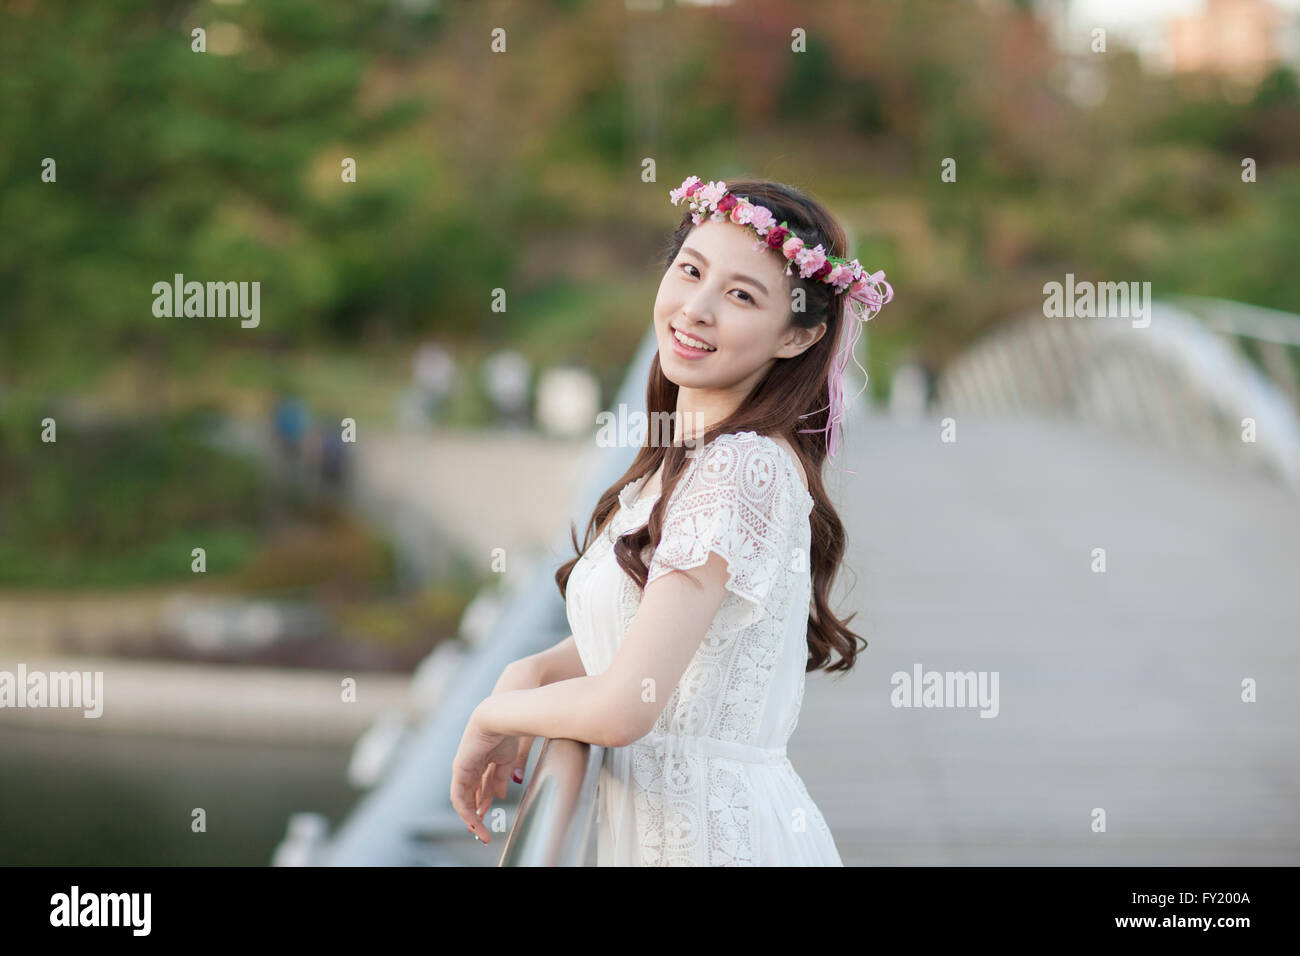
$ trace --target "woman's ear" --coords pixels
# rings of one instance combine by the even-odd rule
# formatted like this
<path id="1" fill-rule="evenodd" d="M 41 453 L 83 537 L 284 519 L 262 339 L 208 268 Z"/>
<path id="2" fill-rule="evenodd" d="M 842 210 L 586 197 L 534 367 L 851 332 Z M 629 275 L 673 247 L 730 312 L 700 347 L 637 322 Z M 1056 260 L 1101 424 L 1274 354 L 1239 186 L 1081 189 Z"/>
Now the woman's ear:
<path id="1" fill-rule="evenodd" d="M 827 332 L 827 323 L 824 321 L 811 328 L 804 328 L 796 325 L 792 327 L 778 353 L 778 357 L 787 358 L 798 356 L 811 347 Z"/>

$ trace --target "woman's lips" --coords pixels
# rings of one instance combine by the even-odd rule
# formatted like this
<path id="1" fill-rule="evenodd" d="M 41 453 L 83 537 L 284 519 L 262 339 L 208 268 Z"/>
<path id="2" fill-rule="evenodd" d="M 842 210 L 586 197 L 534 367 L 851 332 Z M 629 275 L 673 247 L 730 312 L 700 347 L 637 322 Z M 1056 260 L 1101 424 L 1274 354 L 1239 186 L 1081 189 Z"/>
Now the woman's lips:
<path id="1" fill-rule="evenodd" d="M 674 352 L 682 357 L 690 359 L 699 359 L 710 355 L 716 353 L 716 348 L 712 351 L 706 351 L 686 346 L 677 339 L 675 330 L 670 327 L 670 337 Z"/>

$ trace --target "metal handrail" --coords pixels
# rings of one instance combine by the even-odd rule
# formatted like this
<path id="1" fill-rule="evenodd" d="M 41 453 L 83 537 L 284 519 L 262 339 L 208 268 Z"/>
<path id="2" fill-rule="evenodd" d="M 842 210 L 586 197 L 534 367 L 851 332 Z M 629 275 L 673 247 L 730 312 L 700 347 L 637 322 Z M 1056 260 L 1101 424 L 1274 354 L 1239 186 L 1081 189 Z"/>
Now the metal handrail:
<path id="1" fill-rule="evenodd" d="M 568 739 L 546 739 L 518 808 L 514 824 L 503 849 L 499 866 L 588 866 L 595 842 L 592 837 L 596 818 L 596 789 L 605 751 L 601 746 Z"/>
<path id="2" fill-rule="evenodd" d="M 1275 310 L 1227 300 L 1206 297 L 1179 295 L 1170 298 L 1215 331 L 1230 337 L 1239 344 L 1241 340 L 1251 340 L 1258 351 L 1263 370 L 1296 406 L 1300 407 L 1300 369 L 1287 349 L 1300 349 L 1300 316 Z"/>
<path id="3" fill-rule="evenodd" d="M 1276 350 L 1289 348 L 1300 318 L 1221 301 L 1183 298 L 1177 303 L 1154 300 L 1149 326 L 1134 328 L 1124 321 L 1094 318 L 1046 318 L 1036 309 L 979 340 L 940 372 L 935 409 L 943 414 L 1057 413 L 1139 433 L 1176 445 L 1213 449 L 1217 452 L 1260 459 L 1295 491 L 1300 492 L 1300 411 L 1287 384 L 1293 373 L 1286 353 L 1273 360 L 1278 375 L 1265 374 L 1222 334 L 1253 338 Z M 1242 440 L 1242 421 L 1254 419 L 1258 434 L 1253 442 Z"/>
<path id="4" fill-rule="evenodd" d="M 1167 298 L 1196 315 L 1209 327 L 1228 334 L 1293 346 L 1300 346 L 1300 316 L 1280 311 L 1224 299 L 1179 294 Z"/>

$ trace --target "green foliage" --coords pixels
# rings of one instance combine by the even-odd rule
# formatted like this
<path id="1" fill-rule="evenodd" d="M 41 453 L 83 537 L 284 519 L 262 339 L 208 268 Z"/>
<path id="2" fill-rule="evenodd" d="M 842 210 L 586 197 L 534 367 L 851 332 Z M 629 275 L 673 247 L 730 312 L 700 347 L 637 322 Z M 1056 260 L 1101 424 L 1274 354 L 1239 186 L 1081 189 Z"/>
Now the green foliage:
<path id="1" fill-rule="evenodd" d="M 1006 5 L 832 1 L 797 8 L 808 51 L 794 55 L 780 17 L 731 16 L 667 3 L 655 13 L 575 0 L 514 8 L 502 19 L 473 3 L 408 4 L 386 0 L 266 0 L 241 4 L 54 1 L 0 7 L 0 100 L 5 104 L 0 162 L 0 382 L 39 365 L 49 381 L 86 355 L 115 355 L 165 339 L 170 360 L 269 342 L 287 349 L 384 347 L 436 334 L 468 353 L 515 343 L 539 362 L 580 360 L 613 382 L 642 331 L 657 278 L 654 246 L 677 219 L 664 197 L 679 171 L 718 179 L 725 169 L 807 185 L 855 230 L 888 242 L 862 248 L 863 262 L 888 270 L 897 298 L 875 324 L 915 326 L 896 338 L 935 356 L 954 352 L 1045 280 L 1068 272 L 1152 279 L 1161 294 L 1194 291 L 1300 311 L 1293 175 L 1300 160 L 1300 84 L 1293 69 L 1277 67 L 1243 95 L 1222 84 L 1144 72 L 1122 44 L 1084 64 L 1054 48 L 1030 1 Z M 221 319 L 154 318 L 151 285 L 179 272 L 191 280 L 262 281 L 262 324 L 256 334 Z M 605 250 L 613 222 L 629 237 L 596 282 L 579 270 L 584 245 Z M 1105 93 L 1095 107 L 1071 99 L 1071 70 L 1085 64 Z M 657 158 L 662 182 L 642 188 L 635 151 Z M 479 399 L 469 394 L 453 401 L 459 421 L 479 421 Z M 498 25 L 511 31 L 508 55 L 489 53 L 489 32 Z M 492 288 L 510 292 L 508 315 L 488 312 Z M 240 50 L 219 53 L 225 22 L 238 31 Z M 1258 161 L 1259 183 L 1240 182 L 1243 156 Z M 209 53 L 191 51 L 191 29 L 208 29 Z M 40 182 L 43 158 L 58 161 L 58 183 Z M 958 182 L 939 180 L 944 157 L 958 160 Z M 357 159 L 358 182 L 341 182 L 342 158 Z"/>
<path id="2" fill-rule="evenodd" d="M 185 420 L 77 426 L 67 415 L 56 415 L 56 442 L 40 441 L 42 413 L 33 408 L 14 409 L 0 424 L 0 585 L 87 586 L 129 585 L 190 575 L 190 552 L 194 547 L 205 547 L 208 573 L 221 574 L 241 566 L 256 545 L 262 481 L 250 466 L 201 444 L 192 425 Z"/>
<path id="3" fill-rule="evenodd" d="M 810 104 L 816 104 L 824 95 L 824 91 L 834 88 L 837 80 L 835 62 L 825 41 L 820 36 L 814 35 L 807 39 L 807 54 L 794 56 L 780 88 L 777 103 L 779 116 L 788 121 L 806 116 Z"/>
<path id="4" fill-rule="evenodd" d="M 446 218 L 423 199 L 439 182 L 414 155 L 392 175 L 379 174 L 387 152 L 423 110 L 416 93 L 404 91 L 377 104 L 362 104 L 367 69 L 379 59 L 408 55 L 394 41 L 389 3 L 269 1 L 236 6 L 48 3 L 0 11 L 0 54 L 8 64 L 0 91 L 6 104 L 4 148 L 0 158 L 0 307 L 9 343 L 38 357 L 72 333 L 81 347 L 107 346 L 124 330 L 184 335 L 189 341 L 239 340 L 238 322 L 153 317 L 151 286 L 179 272 L 198 281 L 262 281 L 265 334 L 295 340 L 318 332 L 354 338 L 376 315 L 407 331 L 419 325 L 439 290 L 453 306 L 470 300 L 486 270 L 455 254 L 459 242 L 445 230 Z M 233 55 L 220 54 L 221 20 L 234 25 L 243 47 Z M 340 163 L 346 155 L 358 160 L 358 182 L 343 183 Z M 207 28 L 208 53 L 192 52 L 190 30 Z M 41 182 L 42 160 L 57 162 L 57 182 Z"/>

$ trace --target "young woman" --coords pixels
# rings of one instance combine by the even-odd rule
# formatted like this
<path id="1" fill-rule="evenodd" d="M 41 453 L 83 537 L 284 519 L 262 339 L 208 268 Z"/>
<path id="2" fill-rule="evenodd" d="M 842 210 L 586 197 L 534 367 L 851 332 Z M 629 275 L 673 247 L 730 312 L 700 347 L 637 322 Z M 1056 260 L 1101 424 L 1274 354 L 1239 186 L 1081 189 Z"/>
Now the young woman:
<path id="1" fill-rule="evenodd" d="M 845 532 L 822 486 L 822 463 L 837 450 L 844 369 L 860 326 L 893 296 L 882 271 L 869 276 L 856 260 L 844 260 L 845 232 L 821 205 L 790 187 L 766 181 L 704 183 L 691 176 L 669 198 L 689 204 L 670 242 L 652 317 L 660 350 L 651 365 L 647 394 L 649 416 L 671 414 L 672 444 L 652 441 L 643 446 L 628 472 L 599 499 L 576 557 L 556 572 L 573 634 L 549 650 L 514 663 L 471 717 L 454 764 L 451 802 L 478 840 L 491 840 L 482 815 L 522 774 L 534 735 L 586 741 L 606 748 L 597 794 L 599 865 L 842 865 L 832 834 L 785 752 L 797 720 L 808 670 L 850 670 L 861 640 L 831 610 L 827 597 L 845 549 Z"/>

